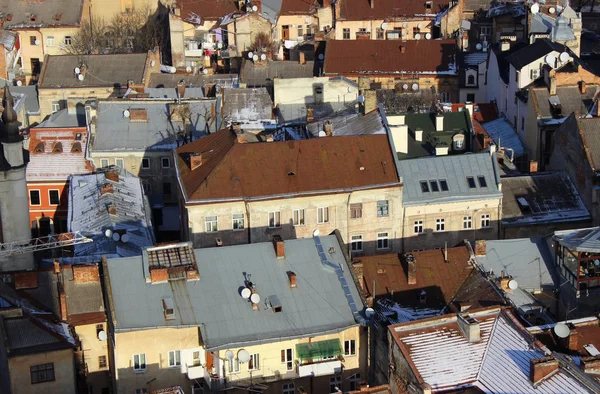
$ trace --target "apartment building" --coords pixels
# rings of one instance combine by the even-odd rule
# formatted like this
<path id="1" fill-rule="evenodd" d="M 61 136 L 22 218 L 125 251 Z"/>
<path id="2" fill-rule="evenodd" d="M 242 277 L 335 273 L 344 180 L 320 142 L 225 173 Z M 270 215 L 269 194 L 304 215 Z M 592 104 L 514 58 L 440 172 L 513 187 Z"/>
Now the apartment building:
<path id="1" fill-rule="evenodd" d="M 214 248 L 193 249 L 190 242 L 145 249 L 142 256 L 106 260 L 103 264 L 105 289 L 111 304 L 109 320 L 113 361 L 112 374 L 117 392 L 130 392 L 177 386 L 190 393 L 225 390 L 236 394 L 255 390 L 290 393 L 302 392 L 310 394 L 358 389 L 360 381 L 366 380 L 366 330 L 361 327 L 364 306 L 349 270 L 347 256 L 337 234 L 323 237 L 285 241 L 278 237 L 272 242 Z"/>
<path id="2" fill-rule="evenodd" d="M 353 254 L 371 253 L 398 250 L 400 237 L 398 225 L 402 222 L 402 186 L 397 174 L 393 155 L 386 135 L 370 135 L 316 138 L 302 140 L 249 143 L 251 137 L 225 129 L 178 148 L 173 152 L 179 184 L 183 238 L 192 241 L 196 247 L 262 242 L 269 241 L 276 233 L 284 239 L 311 237 L 316 228 L 324 235 L 338 229 L 347 245 L 354 245 L 349 251 Z"/>

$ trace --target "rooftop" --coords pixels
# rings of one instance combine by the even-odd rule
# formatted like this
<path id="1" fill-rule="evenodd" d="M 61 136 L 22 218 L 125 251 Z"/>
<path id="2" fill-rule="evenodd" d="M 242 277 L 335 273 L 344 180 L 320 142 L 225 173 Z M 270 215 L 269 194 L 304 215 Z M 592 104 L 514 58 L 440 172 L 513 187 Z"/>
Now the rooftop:
<path id="1" fill-rule="evenodd" d="M 456 40 L 412 40 L 408 41 L 386 40 L 330 40 L 327 44 L 325 54 L 324 75 L 371 74 L 409 74 L 417 72 L 425 74 L 435 74 L 456 75 L 456 67 L 453 58 L 456 52 Z"/>
<path id="2" fill-rule="evenodd" d="M 574 319 L 550 324 L 528 327 L 527 331 L 533 335 L 551 350 L 582 357 L 597 356 L 600 352 L 600 321 L 597 316 L 584 317 L 586 318 Z M 555 327 L 558 323 L 562 323 L 570 326 L 572 333 L 577 336 L 577 340 L 566 346 L 553 332 Z"/>
<path id="3" fill-rule="evenodd" d="M 587 252 L 598 253 L 600 250 L 600 227 L 594 227 L 592 228 L 571 230 L 557 231 L 554 234 L 554 238 L 562 245 L 572 250 L 579 252 Z"/>
<path id="4" fill-rule="evenodd" d="M 227 125 L 238 122 L 240 123 L 259 122 L 263 120 L 269 120 L 273 119 L 273 103 L 267 89 L 263 88 L 231 88 L 223 90 L 223 119 Z"/>
<path id="5" fill-rule="evenodd" d="M 432 1 L 431 9 L 426 9 L 424 1 L 406 0 L 399 3 L 395 0 L 377 0 L 372 8 L 369 0 L 341 0 L 339 3 L 339 15 L 338 20 L 348 20 L 352 21 L 357 20 L 388 20 L 393 21 L 395 17 L 410 16 L 416 15 L 420 16 L 437 14 L 448 7 L 448 3 L 443 1 L 437 0 Z"/>
<path id="6" fill-rule="evenodd" d="M 600 118 L 596 117 L 584 118 L 579 118 L 574 114 L 570 114 L 561 127 L 568 129 L 577 129 L 581 137 L 582 143 L 584 147 L 585 157 L 587 159 L 592 170 L 597 172 L 600 171 Z"/>
<path id="7" fill-rule="evenodd" d="M 82 108 L 77 108 L 76 113 L 71 113 L 68 108 L 64 108 L 51 114 L 44 119 L 37 127 L 40 128 L 67 128 L 86 127 L 86 119 L 85 114 Z"/>
<path id="8" fill-rule="evenodd" d="M 186 87 L 191 87 L 196 88 L 200 87 L 205 89 L 211 85 L 215 85 L 220 88 L 236 87 L 238 82 L 238 74 L 221 74 L 205 75 L 201 73 L 196 75 L 182 74 L 152 73 L 150 76 L 150 81 L 148 85 L 152 88 L 176 88 L 178 83 L 183 80 Z"/>
<path id="9" fill-rule="evenodd" d="M 25 105 L 27 113 L 31 115 L 39 115 L 40 112 L 38 96 L 37 87 L 36 85 L 29 85 L 25 86 L 10 86 L 9 89 L 12 94 L 21 94 L 25 95 Z"/>
<path id="10" fill-rule="evenodd" d="M 511 155 L 515 158 L 522 156 L 526 153 L 522 143 L 518 135 L 514 130 L 511 125 L 507 122 L 505 118 L 498 118 L 498 119 L 482 124 L 482 126 L 486 133 L 492 138 L 496 145 L 501 144 L 501 147 L 510 151 Z"/>
<path id="11" fill-rule="evenodd" d="M 84 0 L 59 0 L 27 1 L 0 0 L 0 8 L 4 29 L 36 28 L 43 27 L 63 27 L 79 26 L 81 20 Z"/>
<path id="12" fill-rule="evenodd" d="M 313 136 L 317 137 L 321 131 L 325 132 L 330 129 L 333 136 L 346 136 L 355 135 L 378 134 L 386 134 L 387 130 L 385 126 L 379 110 L 374 110 L 366 114 L 357 114 L 355 110 L 348 114 L 335 114 L 318 120 L 307 125 L 308 132 Z"/>
<path id="13" fill-rule="evenodd" d="M 560 53 L 565 51 L 565 46 L 561 44 L 553 42 L 548 39 L 538 39 L 533 43 L 512 53 L 505 59 L 518 70 L 535 61 L 555 51 Z"/>
<path id="14" fill-rule="evenodd" d="M 351 114 L 356 114 L 356 102 L 329 102 L 318 104 L 292 103 L 294 104 L 278 104 L 275 108 L 275 112 L 278 123 L 297 124 L 305 125 L 307 122 L 307 107 L 311 107 L 313 110 L 313 119 L 317 122 L 323 119 L 334 117 L 342 117 Z"/>
<path id="15" fill-rule="evenodd" d="M 205 20 L 216 21 L 228 14 L 233 12 L 238 11 L 237 2 L 234 0 L 216 0 L 208 1 L 186 0 L 178 0 L 177 3 L 181 10 L 181 15 L 182 19 L 195 24 L 202 24 Z"/>
<path id="16" fill-rule="evenodd" d="M 319 8 L 319 3 L 323 0 L 281 0 L 281 7 L 279 11 L 279 15 L 311 15 L 316 12 L 317 8 Z M 332 0 L 325 0 L 330 4 Z"/>
<path id="17" fill-rule="evenodd" d="M 178 148 L 176 162 L 179 181 L 183 188 L 185 200 L 192 203 L 225 200 L 280 198 L 300 194 L 326 194 L 351 189 L 364 189 L 400 186 L 387 136 L 383 135 L 369 135 L 346 137 L 315 138 L 303 140 L 257 143 L 238 143 L 234 132 L 225 129 Z M 200 154 L 199 166 L 192 167 L 193 154 Z M 248 171 L 248 168 L 257 168 L 257 171 Z M 265 165 L 265 163 L 276 163 L 276 165 Z"/>
<path id="18" fill-rule="evenodd" d="M 336 235 L 313 238 L 284 241 L 284 258 L 277 258 L 273 243 L 259 243 L 217 248 L 194 249 L 199 275 L 198 280 L 175 280 L 158 282 L 150 280 L 148 263 L 144 256 L 107 260 L 107 271 L 111 286 L 115 315 L 115 331 L 159 327 L 200 326 L 203 340 L 208 350 L 228 348 L 338 332 L 358 324 L 363 306 Z M 249 286 L 261 296 L 257 310 L 241 295 L 241 291 Z M 174 306 L 172 319 L 166 319 L 162 303 L 168 297 Z M 290 287 L 290 278 L 294 274 L 296 287 Z M 273 309 L 277 302 L 280 312 Z M 179 244 L 170 247 L 179 248 Z"/>
<path id="19" fill-rule="evenodd" d="M 502 178 L 502 191 L 503 195 L 502 214 L 502 226 L 518 226 L 566 222 L 589 221 L 591 217 L 575 187 L 566 173 L 542 173 L 526 176 L 506 177 Z"/>
<path id="20" fill-rule="evenodd" d="M 558 120 L 568 116 L 573 112 L 577 115 L 587 115 L 592 107 L 594 94 L 597 88 L 595 85 L 588 85 L 585 93 L 582 94 L 580 90 L 577 86 L 557 86 L 556 91 L 556 96 L 551 96 L 548 87 L 530 88 L 530 95 L 529 99 L 532 100 L 538 119 L 543 120 L 555 118 Z M 551 97 L 556 102 L 558 100 L 560 111 L 555 111 L 556 106 L 552 106 L 550 102 Z"/>
<path id="21" fill-rule="evenodd" d="M 314 76 L 314 62 L 308 61 L 304 64 L 294 61 L 275 61 L 269 60 L 266 65 L 258 65 L 251 61 L 244 60 L 239 79 L 249 87 L 273 86 L 273 78 L 310 78 Z"/>

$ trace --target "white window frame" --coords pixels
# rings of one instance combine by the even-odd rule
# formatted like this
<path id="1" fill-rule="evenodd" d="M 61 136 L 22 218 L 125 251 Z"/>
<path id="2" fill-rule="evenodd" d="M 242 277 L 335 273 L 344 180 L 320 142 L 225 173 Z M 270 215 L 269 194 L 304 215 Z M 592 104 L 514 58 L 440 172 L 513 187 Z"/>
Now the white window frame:
<path id="1" fill-rule="evenodd" d="M 296 392 L 295 383 L 293 382 L 289 382 L 287 383 L 283 383 L 282 386 L 282 394 L 295 394 Z"/>
<path id="2" fill-rule="evenodd" d="M 379 232 L 381 233 L 377 233 L 377 249 L 380 250 L 385 250 L 390 248 L 389 237 L 389 232 Z M 381 240 L 381 244 L 380 246 L 380 242 Z"/>
<path id="3" fill-rule="evenodd" d="M 52 113 L 58 112 L 60 109 L 60 101 L 58 100 L 54 100 L 56 101 L 52 101 L 51 106 Z"/>
<path id="4" fill-rule="evenodd" d="M 279 211 L 273 211 L 268 213 L 268 228 L 280 228 L 281 226 L 281 212 Z"/>
<path id="5" fill-rule="evenodd" d="M 243 213 L 241 214 L 237 213 L 239 214 L 232 214 L 232 227 L 233 231 L 241 231 L 245 230 L 245 217 Z"/>
<path id="6" fill-rule="evenodd" d="M 115 165 L 119 167 L 124 169 L 125 168 L 124 159 L 122 158 L 115 158 Z M 121 165 L 119 165 L 119 160 L 121 163 Z"/>
<path id="7" fill-rule="evenodd" d="M 336 386 L 341 392 L 342 390 L 342 376 L 337 375 L 335 376 L 330 377 L 330 393 L 333 393 L 337 392 L 335 390 Z"/>
<path id="8" fill-rule="evenodd" d="M 141 167 L 143 169 L 150 169 L 151 167 L 150 159 L 148 158 L 142 158 Z M 144 165 L 144 163 L 147 163 L 147 166 Z"/>
<path id="9" fill-rule="evenodd" d="M 105 168 L 109 166 L 110 165 L 109 160 L 108 158 L 101 158 L 100 161 L 100 168 Z M 106 163 L 106 165 L 103 164 Z"/>
<path id="10" fill-rule="evenodd" d="M 203 365 L 202 364 L 202 360 L 200 355 L 200 351 L 192 351 L 192 366 L 194 367 Z M 197 353 L 198 357 L 194 357 Z"/>
<path id="11" fill-rule="evenodd" d="M 463 216 L 463 230 L 464 228 L 466 230 L 474 228 L 472 226 L 472 216 Z"/>
<path id="12" fill-rule="evenodd" d="M 351 238 L 351 251 L 354 252 L 362 252 L 363 250 L 363 235 L 359 234 L 357 235 L 352 235 Z"/>
<path id="13" fill-rule="evenodd" d="M 329 223 L 330 219 L 329 214 L 329 207 L 319 207 L 321 208 L 317 208 L 317 224 L 325 224 Z"/>
<path id="14" fill-rule="evenodd" d="M 414 222 L 413 229 L 414 234 L 423 234 L 424 231 L 423 220 L 415 220 Z"/>
<path id="15" fill-rule="evenodd" d="M 57 189 L 51 189 L 49 190 L 48 191 L 48 197 L 49 205 L 52 206 L 56 206 L 60 205 L 60 191 Z M 51 192 L 53 192 L 53 191 L 57 192 L 58 196 L 58 203 L 55 203 L 57 204 L 52 203 Z"/>
<path id="16" fill-rule="evenodd" d="M 445 232 L 445 218 L 437 218 L 436 221 L 436 232 Z"/>
<path id="17" fill-rule="evenodd" d="M 491 226 L 491 215 L 489 214 L 482 214 L 481 217 L 481 228 L 490 228 Z"/>
<path id="18" fill-rule="evenodd" d="M 206 216 L 205 219 L 205 232 L 208 233 L 217 233 L 218 231 L 218 216 Z"/>
<path id="19" fill-rule="evenodd" d="M 72 45 L 72 36 L 65 36 L 64 40 L 64 44 L 68 46 Z"/>
<path id="20" fill-rule="evenodd" d="M 255 353 L 250 355 L 250 361 L 248 361 L 248 371 L 255 371 L 260 370 L 260 357 L 258 353 Z M 251 369 L 251 365 L 252 363 L 252 367 Z"/>
<path id="21" fill-rule="evenodd" d="M 281 362 L 283 365 L 284 363 L 286 367 L 285 367 L 287 371 L 293 371 L 294 369 L 294 355 L 293 348 L 285 348 L 287 349 L 282 349 L 283 355 Z"/>
<path id="22" fill-rule="evenodd" d="M 146 371 L 147 362 L 145 353 L 140 353 L 142 354 L 134 354 L 132 357 L 132 367 L 134 372 L 137 373 L 141 373 Z M 138 360 L 138 368 L 136 368 L 136 357 Z M 143 357 L 143 361 L 142 363 L 142 359 Z"/>
<path id="23" fill-rule="evenodd" d="M 42 204 L 41 198 L 41 194 L 40 190 L 36 189 L 31 189 L 33 190 L 29 190 L 29 202 L 31 206 L 41 206 Z M 31 193 L 33 192 L 37 192 L 38 194 L 38 196 L 39 204 L 33 204 L 32 202 Z"/>
<path id="24" fill-rule="evenodd" d="M 238 374 L 240 371 L 240 363 L 238 358 L 233 358 L 229 360 L 228 361 L 228 370 L 230 374 Z"/>
<path id="25" fill-rule="evenodd" d="M 350 340 L 345 340 L 344 343 L 344 356 L 354 356 L 357 354 L 356 351 L 356 342 L 355 338 Z"/>
<path id="26" fill-rule="evenodd" d="M 304 226 L 306 225 L 305 216 L 305 210 L 303 209 L 294 209 L 292 217 L 294 226 Z"/>
<path id="27" fill-rule="evenodd" d="M 55 43 L 54 38 L 54 36 L 47 36 L 46 39 L 46 46 L 49 47 L 54 47 Z"/>
<path id="28" fill-rule="evenodd" d="M 169 368 L 177 368 L 181 367 L 181 351 L 179 350 L 173 350 L 168 352 L 168 364 Z"/>
<path id="29" fill-rule="evenodd" d="M 388 217 L 389 215 L 389 200 L 381 200 L 377 201 L 377 217 Z M 383 209 L 379 209 L 385 207 L 385 213 L 383 213 Z"/>
<path id="30" fill-rule="evenodd" d="M 170 168 L 171 168 L 170 158 L 167 156 L 163 157 L 161 157 L 161 166 L 163 169 Z M 164 161 L 166 160 L 168 162 L 167 166 L 164 165 Z"/>

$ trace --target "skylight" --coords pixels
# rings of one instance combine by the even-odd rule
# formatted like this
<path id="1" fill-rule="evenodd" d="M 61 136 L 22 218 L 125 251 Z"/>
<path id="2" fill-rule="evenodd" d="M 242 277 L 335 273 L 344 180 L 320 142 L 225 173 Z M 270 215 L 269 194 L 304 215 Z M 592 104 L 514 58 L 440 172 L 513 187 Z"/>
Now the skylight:
<path id="1" fill-rule="evenodd" d="M 444 179 L 443 179 L 439 181 L 440 185 L 442 191 L 449 191 L 447 181 Z"/>
<path id="2" fill-rule="evenodd" d="M 470 189 L 476 188 L 476 186 L 475 181 L 473 177 L 467 177 L 467 182 Z"/>
<path id="3" fill-rule="evenodd" d="M 421 181 L 420 183 L 422 192 L 424 193 L 428 193 L 429 191 L 429 187 L 427 181 Z"/>
<path id="4" fill-rule="evenodd" d="M 483 188 L 488 186 L 487 185 L 486 180 L 484 176 L 478 176 L 478 178 L 479 186 Z"/>
<path id="5" fill-rule="evenodd" d="M 431 191 L 434 192 L 439 192 L 439 188 L 438 184 L 436 180 L 431 180 L 430 183 Z"/>

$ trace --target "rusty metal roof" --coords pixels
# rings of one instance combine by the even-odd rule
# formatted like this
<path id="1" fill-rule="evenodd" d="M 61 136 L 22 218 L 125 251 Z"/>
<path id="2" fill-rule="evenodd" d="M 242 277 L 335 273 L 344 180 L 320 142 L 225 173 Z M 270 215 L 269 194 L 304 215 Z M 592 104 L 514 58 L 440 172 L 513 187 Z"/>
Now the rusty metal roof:
<path id="1" fill-rule="evenodd" d="M 397 17 L 417 15 L 422 16 L 426 14 L 436 14 L 440 12 L 448 6 L 448 2 L 441 0 L 432 0 L 431 9 L 426 9 L 426 1 L 416 0 L 375 0 L 373 9 L 371 6 L 371 0 L 341 0 L 339 3 L 339 15 L 338 20 L 393 20 Z"/>

